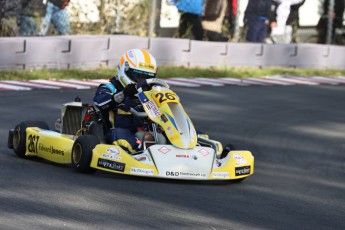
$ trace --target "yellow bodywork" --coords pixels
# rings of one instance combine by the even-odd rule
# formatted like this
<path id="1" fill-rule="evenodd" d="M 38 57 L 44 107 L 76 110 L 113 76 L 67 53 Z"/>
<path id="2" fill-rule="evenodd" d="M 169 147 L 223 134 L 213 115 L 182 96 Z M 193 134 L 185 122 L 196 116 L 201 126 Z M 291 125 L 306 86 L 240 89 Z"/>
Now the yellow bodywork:
<path id="1" fill-rule="evenodd" d="M 215 165 L 213 168 L 212 172 L 210 174 L 210 179 L 239 179 L 250 176 L 254 173 L 254 158 L 250 151 L 231 151 L 225 159 L 218 160 L 216 159 Z M 221 165 L 217 168 L 216 166 L 217 164 Z"/>
<path id="2" fill-rule="evenodd" d="M 96 146 L 93 150 L 93 155 L 90 167 L 110 172 L 122 173 L 140 176 L 157 176 L 158 172 L 152 161 L 151 157 L 145 155 L 145 158 L 151 158 L 149 159 L 144 159 L 148 161 L 146 162 L 151 162 L 151 164 L 143 163 L 134 158 L 121 148 L 122 147 L 111 145 L 101 144 Z"/>
<path id="3" fill-rule="evenodd" d="M 67 164 L 71 164 L 71 155 L 72 149 L 74 142 L 69 136 L 65 135 L 49 130 L 43 130 L 39 128 L 31 127 L 26 129 L 26 156 L 37 156 L 50 161 L 58 163 Z"/>
<path id="4" fill-rule="evenodd" d="M 165 88 L 160 87 L 156 87 L 151 91 L 145 91 L 144 93 L 149 101 L 144 103 L 144 108 L 150 119 L 161 126 L 165 131 L 168 138 L 172 144 L 180 148 L 192 148 L 196 146 L 197 142 L 197 135 L 194 128 L 193 124 L 189 117 L 184 110 L 180 102 L 178 97 L 172 90 Z M 180 119 L 183 117 L 188 124 L 188 130 L 183 130 L 184 132 L 189 133 L 189 139 L 185 140 L 179 128 L 176 124 L 176 119 Z M 179 115 L 173 114 L 172 110 L 177 111 Z M 185 143 L 188 143 L 187 147 Z"/>

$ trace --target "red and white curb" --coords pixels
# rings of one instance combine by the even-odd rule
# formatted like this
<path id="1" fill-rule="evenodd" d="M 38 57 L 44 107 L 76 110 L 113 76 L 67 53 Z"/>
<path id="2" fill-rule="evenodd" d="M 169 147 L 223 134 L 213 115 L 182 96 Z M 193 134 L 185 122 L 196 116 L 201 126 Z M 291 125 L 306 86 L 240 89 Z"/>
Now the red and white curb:
<path id="1" fill-rule="evenodd" d="M 277 76 L 267 76 L 269 77 L 257 78 L 244 78 L 240 79 L 236 78 L 166 78 L 164 79 L 169 85 L 174 86 L 192 87 L 213 86 L 223 86 L 227 85 L 238 86 L 249 86 L 253 85 L 266 86 L 278 85 L 280 86 L 303 85 L 317 86 L 318 85 L 345 85 L 345 76 L 331 77 L 323 77 L 319 76 L 303 77 L 291 76 L 287 77 Z M 97 80 L 38 80 L 18 81 L 6 80 L 0 81 L 0 91 L 17 90 L 49 89 L 85 89 L 96 88 L 102 83 L 108 82 L 108 79 L 99 79 Z"/>

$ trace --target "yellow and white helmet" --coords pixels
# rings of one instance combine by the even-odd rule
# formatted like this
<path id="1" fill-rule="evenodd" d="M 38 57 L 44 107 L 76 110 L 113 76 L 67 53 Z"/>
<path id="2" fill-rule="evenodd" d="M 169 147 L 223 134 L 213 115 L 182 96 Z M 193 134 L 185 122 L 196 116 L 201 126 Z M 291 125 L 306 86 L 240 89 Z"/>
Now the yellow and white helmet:
<path id="1" fill-rule="evenodd" d="M 157 69 L 156 59 L 147 50 L 141 49 L 133 49 L 127 51 L 121 58 L 118 67 L 118 79 L 124 87 L 132 83 L 137 83 L 143 80 L 156 77 Z"/>

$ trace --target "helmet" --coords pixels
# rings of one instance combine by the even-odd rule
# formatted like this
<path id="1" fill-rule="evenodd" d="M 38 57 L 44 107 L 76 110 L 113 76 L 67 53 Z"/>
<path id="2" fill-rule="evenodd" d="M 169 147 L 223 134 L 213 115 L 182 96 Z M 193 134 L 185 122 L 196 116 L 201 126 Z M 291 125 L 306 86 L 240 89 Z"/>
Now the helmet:
<path id="1" fill-rule="evenodd" d="M 121 57 L 120 62 L 118 66 L 118 79 L 121 83 L 123 87 L 127 86 L 129 84 L 133 83 L 137 83 L 143 80 L 156 77 L 157 69 L 156 59 L 147 51 L 143 49 L 133 49 L 128 51 Z"/>

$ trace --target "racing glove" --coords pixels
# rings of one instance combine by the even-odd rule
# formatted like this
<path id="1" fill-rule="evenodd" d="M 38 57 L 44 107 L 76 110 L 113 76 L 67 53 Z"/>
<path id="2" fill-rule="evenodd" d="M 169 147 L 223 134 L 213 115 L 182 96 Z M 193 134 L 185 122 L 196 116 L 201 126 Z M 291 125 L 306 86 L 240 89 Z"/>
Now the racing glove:
<path id="1" fill-rule="evenodd" d="M 133 96 L 138 93 L 136 88 L 135 85 L 136 84 L 129 84 L 124 88 L 123 92 L 125 96 L 135 97 Z"/>
<path id="2" fill-rule="evenodd" d="M 136 85 L 136 89 L 142 88 L 143 87 L 147 85 L 147 81 L 145 80 L 144 80 L 140 82 Z"/>
<path id="3" fill-rule="evenodd" d="M 120 103 L 123 102 L 125 97 L 124 98 L 124 93 L 123 92 L 119 92 L 119 93 L 113 95 L 113 98 L 116 103 Z"/>

